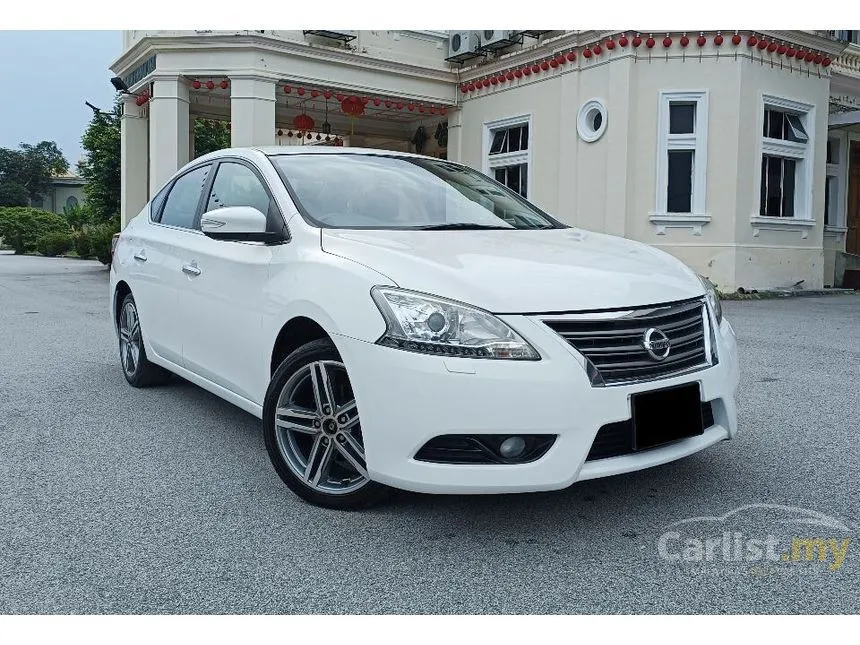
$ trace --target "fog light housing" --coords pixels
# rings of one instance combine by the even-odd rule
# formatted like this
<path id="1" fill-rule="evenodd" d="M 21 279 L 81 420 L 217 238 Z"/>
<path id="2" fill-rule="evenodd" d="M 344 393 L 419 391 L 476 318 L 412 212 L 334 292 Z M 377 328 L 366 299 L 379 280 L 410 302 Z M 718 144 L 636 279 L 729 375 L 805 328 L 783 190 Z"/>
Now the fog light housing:
<path id="1" fill-rule="evenodd" d="M 506 459 L 514 459 L 522 455 L 526 447 L 526 443 L 523 437 L 517 436 L 509 437 L 502 442 L 499 448 L 499 453 Z"/>

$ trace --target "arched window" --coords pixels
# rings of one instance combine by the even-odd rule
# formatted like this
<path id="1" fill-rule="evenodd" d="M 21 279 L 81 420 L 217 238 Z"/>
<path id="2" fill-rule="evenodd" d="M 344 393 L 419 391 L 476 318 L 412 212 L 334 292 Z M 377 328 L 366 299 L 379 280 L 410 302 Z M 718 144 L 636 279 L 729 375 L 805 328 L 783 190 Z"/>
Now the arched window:
<path id="1" fill-rule="evenodd" d="M 78 199 L 74 196 L 69 196 L 66 201 L 66 207 L 70 209 L 77 207 L 79 204 Z"/>

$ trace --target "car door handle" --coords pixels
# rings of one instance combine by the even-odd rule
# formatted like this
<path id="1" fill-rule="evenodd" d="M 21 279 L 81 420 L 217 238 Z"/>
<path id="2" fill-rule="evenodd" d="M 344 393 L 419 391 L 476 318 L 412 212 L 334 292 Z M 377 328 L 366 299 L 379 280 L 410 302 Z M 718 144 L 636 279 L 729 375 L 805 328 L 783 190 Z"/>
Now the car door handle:
<path id="1" fill-rule="evenodd" d="M 133 257 L 137 260 L 144 262 L 148 261 L 147 260 L 147 257 L 145 251 L 146 250 L 141 249 L 141 250 L 135 253 Z"/>
<path id="2" fill-rule="evenodd" d="M 188 275 L 197 276 L 201 274 L 201 269 L 193 263 L 189 264 L 184 264 L 182 267 L 182 271 Z"/>

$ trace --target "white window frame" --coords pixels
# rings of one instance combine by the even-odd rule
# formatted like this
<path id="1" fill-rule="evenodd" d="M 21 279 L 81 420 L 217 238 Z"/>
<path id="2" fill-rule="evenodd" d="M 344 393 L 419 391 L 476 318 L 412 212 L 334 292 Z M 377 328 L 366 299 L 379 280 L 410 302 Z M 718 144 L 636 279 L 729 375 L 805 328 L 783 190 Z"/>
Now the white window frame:
<path id="1" fill-rule="evenodd" d="M 835 162 L 827 163 L 825 176 L 835 178 L 837 188 L 836 193 L 830 201 L 831 208 L 835 208 L 833 221 L 829 224 L 825 224 L 825 230 L 836 232 L 846 232 L 847 202 L 848 162 L 849 137 L 844 133 L 837 132 L 828 134 L 828 142 L 835 142 L 839 145 Z M 823 210 L 823 222 L 826 222 L 826 214 Z M 823 190 L 827 190 L 827 179 Z"/>
<path id="2" fill-rule="evenodd" d="M 658 119 L 658 137 L 656 175 L 656 203 L 652 221 L 685 220 L 694 220 L 700 224 L 711 220 L 706 211 L 706 197 L 708 141 L 708 112 L 709 94 L 708 90 L 687 90 L 683 91 L 661 91 L 659 96 Z M 691 205 L 691 213 L 670 213 L 667 208 L 668 192 L 668 152 L 672 150 L 690 150 L 694 151 Z M 674 102 L 696 104 L 694 134 L 669 134 L 670 105 Z"/>
<path id="3" fill-rule="evenodd" d="M 490 121 L 483 122 L 482 169 L 483 173 L 494 178 L 493 169 L 523 164 L 527 164 L 527 182 L 526 186 L 527 194 L 526 199 L 533 202 L 533 168 L 532 159 L 534 147 L 534 137 L 533 118 L 532 113 Z M 494 131 L 516 127 L 528 124 L 528 150 L 493 155 L 489 155 Z"/>
<path id="4" fill-rule="evenodd" d="M 812 211 L 813 182 L 814 178 L 815 126 L 815 105 L 767 94 L 762 94 L 757 122 L 757 133 L 763 132 L 765 110 L 772 109 L 794 114 L 800 118 L 808 138 L 807 143 L 802 143 L 770 138 L 759 134 L 760 147 L 755 170 L 756 209 L 750 220 L 754 223 L 781 221 L 791 224 L 811 225 L 815 222 Z M 794 216 L 790 217 L 761 216 L 761 162 L 764 155 L 776 156 L 796 161 Z"/>

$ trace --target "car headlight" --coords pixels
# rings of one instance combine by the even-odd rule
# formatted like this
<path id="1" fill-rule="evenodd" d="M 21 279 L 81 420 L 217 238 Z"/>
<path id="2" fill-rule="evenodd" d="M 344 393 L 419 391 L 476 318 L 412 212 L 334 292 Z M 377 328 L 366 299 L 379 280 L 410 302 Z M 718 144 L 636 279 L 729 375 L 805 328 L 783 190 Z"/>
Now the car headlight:
<path id="1" fill-rule="evenodd" d="M 487 312 L 468 305 L 424 294 L 388 287 L 373 287 L 371 294 L 387 324 L 387 331 L 377 342 L 383 345 L 415 352 L 437 355 L 476 358 L 520 360 L 540 360 L 540 356 L 535 349 L 504 322 Z"/>
<path id="2" fill-rule="evenodd" d="M 709 279 L 703 276 L 699 276 L 702 283 L 705 288 L 706 294 L 706 298 L 714 314 L 718 324 L 722 323 L 722 312 L 720 299 L 716 291 L 715 286 L 711 283 Z"/>

